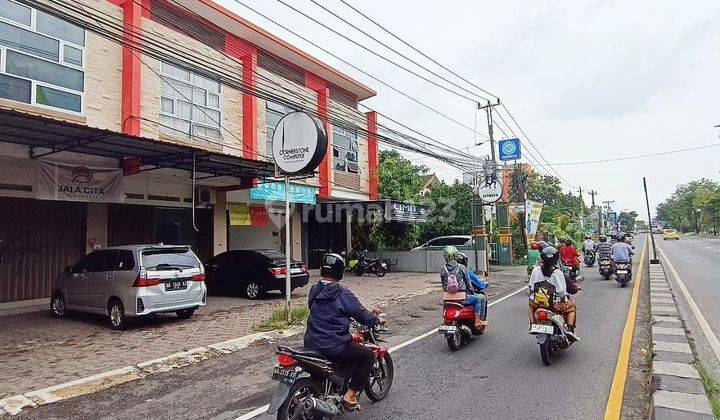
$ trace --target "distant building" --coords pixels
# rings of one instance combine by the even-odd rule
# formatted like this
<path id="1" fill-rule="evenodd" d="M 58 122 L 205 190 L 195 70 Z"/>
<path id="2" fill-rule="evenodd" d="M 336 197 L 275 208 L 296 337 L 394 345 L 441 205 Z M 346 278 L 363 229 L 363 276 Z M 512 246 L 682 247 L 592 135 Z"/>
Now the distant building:
<path id="1" fill-rule="evenodd" d="M 420 191 L 420 196 L 424 196 L 434 187 L 440 184 L 440 181 L 434 173 L 433 174 L 427 175 L 425 176 L 425 180 L 422 187 Z"/>

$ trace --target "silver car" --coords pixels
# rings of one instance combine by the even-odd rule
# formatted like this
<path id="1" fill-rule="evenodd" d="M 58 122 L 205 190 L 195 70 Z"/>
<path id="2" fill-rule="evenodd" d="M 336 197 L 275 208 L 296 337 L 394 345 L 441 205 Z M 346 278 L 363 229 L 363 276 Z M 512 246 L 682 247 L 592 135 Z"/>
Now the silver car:
<path id="1" fill-rule="evenodd" d="M 472 239 L 470 235 L 452 235 L 450 236 L 445 236 L 437 237 L 419 246 L 412 249 L 412 251 L 429 250 L 443 250 L 447 246 L 454 246 L 461 250 L 470 249 L 472 246 Z"/>
<path id="2" fill-rule="evenodd" d="M 123 329 L 127 326 L 128 318 L 164 312 L 175 312 L 179 318 L 190 318 L 197 308 L 205 305 L 207 292 L 203 265 L 188 246 L 156 245 L 131 245 L 94 251 L 85 256 L 81 261 L 65 269 L 55 282 L 50 304 L 52 315 L 62 317 L 70 310 L 107 315 L 112 329 Z"/>

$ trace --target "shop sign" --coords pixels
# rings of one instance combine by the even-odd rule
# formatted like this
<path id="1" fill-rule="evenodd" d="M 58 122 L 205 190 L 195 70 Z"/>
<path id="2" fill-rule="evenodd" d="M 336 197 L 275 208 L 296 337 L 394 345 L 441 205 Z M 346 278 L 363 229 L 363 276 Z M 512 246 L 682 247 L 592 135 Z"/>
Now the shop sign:
<path id="1" fill-rule="evenodd" d="M 39 161 L 39 172 L 36 191 L 36 198 L 40 199 L 70 201 L 93 202 L 124 202 L 123 169 L 111 168 L 103 168 L 46 161 Z"/>
<path id="2" fill-rule="evenodd" d="M 497 202 L 502 198 L 503 190 L 503 183 L 501 179 L 498 175 L 498 170 L 497 165 L 493 160 L 486 159 L 483 164 L 483 172 L 482 177 L 478 179 L 477 192 L 478 196 L 483 202 L 488 204 Z"/>
<path id="3" fill-rule="evenodd" d="M 230 226 L 266 226 L 268 223 L 268 212 L 266 208 L 262 206 L 255 206 L 244 204 L 229 204 L 229 210 Z"/>
<path id="4" fill-rule="evenodd" d="M 427 222 L 427 207 L 422 205 L 411 203 L 392 201 L 388 200 L 385 209 L 385 219 L 388 221 L 417 222 Z"/>
<path id="5" fill-rule="evenodd" d="M 516 138 L 512 139 L 500 140 L 498 144 L 499 148 L 499 160 L 503 161 L 514 160 L 519 160 L 521 157 L 521 149 L 520 140 Z"/>
<path id="6" fill-rule="evenodd" d="M 285 201 L 285 184 L 282 182 L 267 182 L 261 183 L 256 187 L 250 189 L 250 198 L 254 200 L 277 201 Z M 295 203 L 302 203 L 316 205 L 316 199 L 317 189 L 309 186 L 296 184 L 290 184 L 289 195 L 290 202 Z"/>
<path id="7" fill-rule="evenodd" d="M 535 235 L 537 232 L 540 218 L 543 206 L 543 203 L 530 200 L 526 200 L 525 209 L 526 207 L 526 229 L 528 236 Z"/>
<path id="8" fill-rule="evenodd" d="M 280 172 L 284 174 L 301 174 L 312 173 L 319 165 L 326 154 L 328 145 L 327 136 L 323 127 L 319 120 L 302 111 L 298 111 L 287 114 L 281 118 L 275 128 L 272 141 L 272 156 Z"/>

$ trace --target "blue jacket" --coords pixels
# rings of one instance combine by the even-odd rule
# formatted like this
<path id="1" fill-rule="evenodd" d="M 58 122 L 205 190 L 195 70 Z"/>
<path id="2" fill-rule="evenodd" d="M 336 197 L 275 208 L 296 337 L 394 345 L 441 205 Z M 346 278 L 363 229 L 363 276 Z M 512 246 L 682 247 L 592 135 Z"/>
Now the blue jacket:
<path id="1" fill-rule="evenodd" d="M 482 290 L 488 287 L 488 283 L 486 281 L 479 279 L 475 273 L 469 270 L 467 270 L 468 276 L 472 283 L 477 287 Z"/>
<path id="2" fill-rule="evenodd" d="M 364 325 L 371 327 L 378 324 L 379 318 L 363 307 L 355 295 L 350 291 L 337 283 L 327 283 L 319 280 L 310 290 L 308 300 L 310 311 L 304 343 L 305 347 L 318 351 L 328 356 L 334 356 L 340 353 L 351 342 L 350 323 L 351 318 Z"/>

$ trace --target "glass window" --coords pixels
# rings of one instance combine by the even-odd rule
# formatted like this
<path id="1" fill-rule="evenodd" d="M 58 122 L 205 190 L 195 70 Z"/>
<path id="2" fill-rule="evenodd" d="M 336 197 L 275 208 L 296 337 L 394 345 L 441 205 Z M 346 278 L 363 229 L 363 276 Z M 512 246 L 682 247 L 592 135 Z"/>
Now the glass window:
<path id="1" fill-rule="evenodd" d="M 273 137 L 275 128 L 282 117 L 287 114 L 296 111 L 296 110 L 290 107 L 287 107 L 281 104 L 270 101 L 266 101 L 266 155 L 270 156 L 272 153 L 272 137 Z"/>
<path id="2" fill-rule="evenodd" d="M 69 45 L 64 45 L 64 62 L 70 64 L 78 66 L 82 66 L 82 59 L 83 53 L 81 49 L 76 48 Z"/>
<path id="3" fill-rule="evenodd" d="M 222 140 L 222 135 L 220 130 L 222 117 L 220 109 L 221 100 L 220 93 L 220 83 L 170 64 L 162 63 L 163 79 L 161 105 L 161 121 L 169 127 L 163 127 L 164 131 L 174 135 L 191 136 L 205 139 Z M 173 107 L 170 102 L 174 102 Z"/>
<path id="4" fill-rule="evenodd" d="M 115 269 L 118 270 L 127 271 L 132 270 L 135 266 L 134 256 L 132 251 L 128 250 L 119 250 L 118 252 L 117 263 Z"/>
<path id="5" fill-rule="evenodd" d="M 84 29 L 71 23 L 37 9 L 36 20 L 36 26 L 38 32 L 81 46 L 85 46 L 85 33 Z"/>
<path id="6" fill-rule="evenodd" d="M 181 249 L 155 249 L 142 251 L 141 256 L 142 266 L 148 270 L 172 270 L 199 267 L 200 263 L 197 257 L 189 250 L 183 248 Z"/>
<path id="7" fill-rule="evenodd" d="M 333 125 L 333 135 L 332 139 L 333 145 L 333 153 L 335 164 L 335 170 L 340 171 L 344 171 L 355 174 L 359 173 L 358 156 L 358 148 L 357 135 L 355 130 Z"/>
<path id="8" fill-rule="evenodd" d="M 174 101 L 171 99 L 163 97 L 161 97 L 161 110 L 162 112 L 166 112 L 172 114 L 174 113 Z"/>
<path id="9" fill-rule="evenodd" d="M 31 101 L 31 82 L 27 80 L 21 79 L 6 75 L 0 73 L 0 98 L 12 100 L 29 104 Z"/>
<path id="10" fill-rule="evenodd" d="M 102 255 L 101 251 L 95 251 L 85 256 L 80 262 L 74 265 L 72 272 L 77 273 L 90 272 L 97 271 L 100 266 Z"/>
<path id="11" fill-rule="evenodd" d="M 60 86 L 79 91 L 84 91 L 84 72 L 23 54 L 12 51 L 7 51 L 6 56 L 6 72 L 19 76 Z"/>
<path id="12" fill-rule="evenodd" d="M 0 16 L 1 16 L 26 26 L 31 26 L 31 8 L 28 7 L 9 0 L 0 0 Z"/>
<path id="13" fill-rule="evenodd" d="M 81 112 L 81 96 L 76 94 L 71 93 L 48 87 L 40 85 L 36 85 L 36 103 L 42 104 L 75 112 Z"/>
<path id="14" fill-rule="evenodd" d="M 40 57 L 55 61 L 59 61 L 59 41 L 47 37 L 0 21 L 0 44 L 24 52 Z"/>

